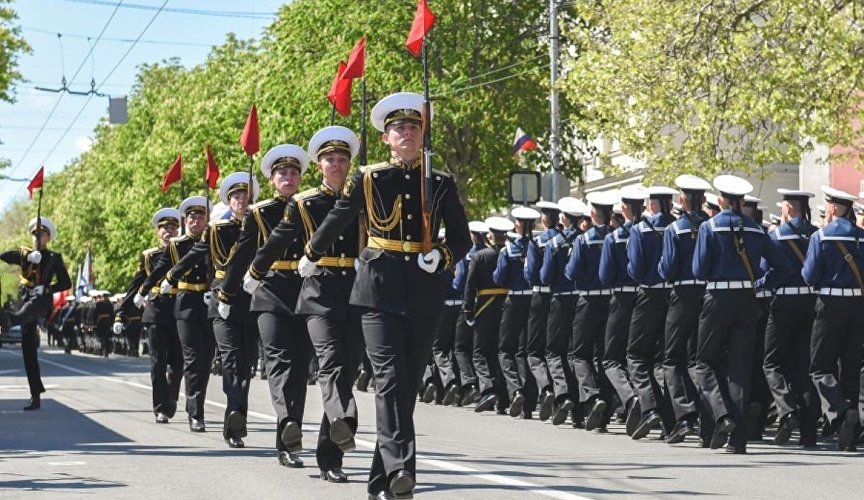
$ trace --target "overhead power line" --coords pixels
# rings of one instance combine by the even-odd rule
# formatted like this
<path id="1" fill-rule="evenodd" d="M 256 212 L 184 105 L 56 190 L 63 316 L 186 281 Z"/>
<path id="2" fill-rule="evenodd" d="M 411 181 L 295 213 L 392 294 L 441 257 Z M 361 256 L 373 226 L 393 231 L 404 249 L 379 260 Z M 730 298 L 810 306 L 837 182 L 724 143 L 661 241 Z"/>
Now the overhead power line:
<path id="1" fill-rule="evenodd" d="M 136 43 L 143 44 L 164 45 L 183 46 L 206 47 L 213 47 L 216 43 L 189 42 L 176 40 L 141 40 Z M 66 38 L 87 39 L 92 39 L 93 36 L 70 33 L 61 33 L 34 27 L 22 26 L 23 30 L 55 36 L 59 34 Z M 128 43 L 134 43 L 136 40 L 129 38 L 114 38 L 102 37 L 101 42 Z"/>
<path id="2" fill-rule="evenodd" d="M 154 11 L 155 10 L 180 14 L 223 17 L 246 18 L 268 20 L 275 18 L 276 12 L 227 11 L 206 9 L 172 8 L 162 9 L 153 5 L 133 4 L 123 4 L 122 8 Z M 115 6 L 114 2 L 107 0 L 59 0 L 61 1 L 74 3 L 107 6 Z"/>

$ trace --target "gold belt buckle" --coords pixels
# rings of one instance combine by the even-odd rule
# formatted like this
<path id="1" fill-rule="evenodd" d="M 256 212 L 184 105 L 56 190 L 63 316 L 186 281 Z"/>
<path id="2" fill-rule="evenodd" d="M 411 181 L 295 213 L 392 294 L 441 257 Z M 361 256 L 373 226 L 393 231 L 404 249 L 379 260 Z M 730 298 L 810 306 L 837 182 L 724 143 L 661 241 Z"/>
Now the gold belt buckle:
<path id="1" fill-rule="evenodd" d="M 406 253 L 409 253 L 411 249 L 411 243 L 408 241 L 403 241 L 402 244 L 403 251 Z"/>
<path id="2" fill-rule="evenodd" d="M 345 257 L 339 257 L 337 261 L 339 267 L 346 267 L 346 262 L 347 262 Z"/>

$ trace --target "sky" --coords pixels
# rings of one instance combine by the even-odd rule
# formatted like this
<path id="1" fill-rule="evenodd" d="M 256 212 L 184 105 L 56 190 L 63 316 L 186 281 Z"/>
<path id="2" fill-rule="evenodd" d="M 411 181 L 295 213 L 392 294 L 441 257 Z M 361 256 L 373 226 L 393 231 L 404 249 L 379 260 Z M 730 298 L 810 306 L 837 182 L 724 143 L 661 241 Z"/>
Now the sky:
<path id="1" fill-rule="evenodd" d="M 70 161 L 91 147 L 93 130 L 100 119 L 108 114 L 108 96 L 116 97 L 127 95 L 131 88 L 139 65 L 176 57 L 188 68 L 204 61 L 212 46 L 221 44 L 229 31 L 243 38 L 258 38 L 285 0 L 169 0 L 137 44 L 133 44 L 157 12 L 165 0 L 19 0 L 10 5 L 18 13 L 22 34 L 33 48 L 33 53 L 19 58 L 19 69 L 26 81 L 18 84 L 15 104 L 0 103 L 0 157 L 11 160 L 11 167 L 1 173 L 13 178 L 30 179 L 43 164 L 47 173 L 59 171 Z M 0 214 L 16 199 L 27 196 L 26 183 L 0 179 Z M 34 87 L 60 88 L 64 74 L 70 90 L 87 92 L 92 78 L 106 97 L 89 97 L 40 91 Z M 95 42 L 104 28 L 103 38 Z M 132 51 L 120 62 L 130 47 Z M 114 12 L 118 1 L 122 5 Z M 92 55 L 87 57 L 92 45 Z"/>

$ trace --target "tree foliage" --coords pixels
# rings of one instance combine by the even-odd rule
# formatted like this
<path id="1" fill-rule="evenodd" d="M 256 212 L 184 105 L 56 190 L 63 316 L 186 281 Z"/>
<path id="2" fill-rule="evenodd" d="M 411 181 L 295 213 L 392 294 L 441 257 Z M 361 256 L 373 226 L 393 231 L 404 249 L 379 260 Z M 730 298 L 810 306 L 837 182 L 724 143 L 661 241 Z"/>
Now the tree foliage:
<path id="1" fill-rule="evenodd" d="M 859 63 L 864 52 L 864 7 L 861 2 L 836 0 L 750 0 L 731 2 L 715 0 L 683 0 L 669 3 L 649 0 L 574 0 L 571 7 L 578 20 L 564 28 L 574 45 L 565 64 L 568 73 L 562 88 L 574 105 L 586 110 L 578 125 L 587 135 L 619 140 L 623 151 L 649 163 L 648 178 L 666 179 L 687 170 L 709 175 L 722 170 L 750 171 L 776 161 L 798 163 L 801 153 L 812 148 L 815 142 L 830 144 L 855 144 L 855 132 L 850 125 L 862 108 L 855 106 L 864 78 L 864 67 Z"/>
<path id="2" fill-rule="evenodd" d="M 14 85 L 22 76 L 18 70 L 18 55 L 31 52 L 30 46 L 20 34 L 20 28 L 13 23 L 18 18 L 14 10 L 8 6 L 12 0 L 0 0 L 0 100 L 8 102 L 14 102 Z"/>

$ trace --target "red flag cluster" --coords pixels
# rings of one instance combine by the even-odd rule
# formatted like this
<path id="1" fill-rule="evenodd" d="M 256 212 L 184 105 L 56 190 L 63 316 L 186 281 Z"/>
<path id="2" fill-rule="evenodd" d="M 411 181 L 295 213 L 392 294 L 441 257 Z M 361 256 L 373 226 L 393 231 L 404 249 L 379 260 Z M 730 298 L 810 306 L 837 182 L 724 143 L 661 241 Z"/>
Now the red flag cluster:
<path id="1" fill-rule="evenodd" d="M 437 18 L 436 16 L 429 8 L 427 0 L 419 0 L 414 19 L 405 46 L 414 57 L 419 57 L 421 53 L 426 36 L 433 26 Z"/>
<path id="2" fill-rule="evenodd" d="M 44 175 L 44 166 L 42 166 L 37 172 L 27 187 L 28 192 L 31 199 L 34 191 L 43 187 Z"/>
<path id="3" fill-rule="evenodd" d="M 328 100 L 334 107 L 339 114 L 344 117 L 349 115 L 351 111 L 351 91 L 353 79 L 363 77 L 365 73 L 365 52 L 366 40 L 363 36 L 357 43 L 349 55 L 347 63 L 343 61 L 340 61 L 337 73 L 331 85 L 328 95 Z"/>

